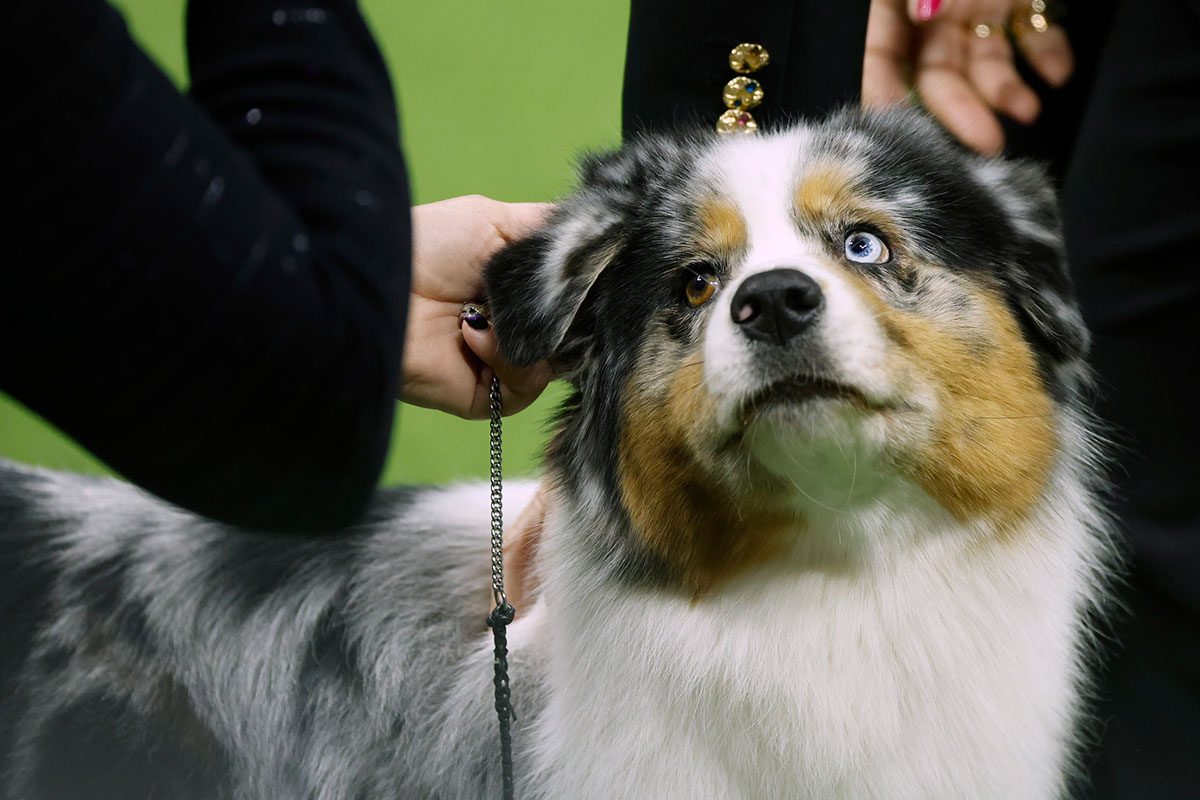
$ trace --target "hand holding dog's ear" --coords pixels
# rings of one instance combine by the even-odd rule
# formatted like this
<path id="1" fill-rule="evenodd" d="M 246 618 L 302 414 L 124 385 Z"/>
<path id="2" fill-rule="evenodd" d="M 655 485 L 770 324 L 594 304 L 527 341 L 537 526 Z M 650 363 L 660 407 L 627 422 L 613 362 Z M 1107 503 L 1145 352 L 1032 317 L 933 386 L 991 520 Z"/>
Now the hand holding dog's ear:
<path id="1" fill-rule="evenodd" d="M 413 208 L 413 276 L 405 346 L 402 400 L 417 405 L 439 409 L 465 418 L 482 418 L 488 415 L 488 396 L 492 372 L 501 378 L 504 413 L 509 414 L 527 407 L 550 381 L 551 371 L 545 361 L 523 368 L 512 367 L 499 353 L 492 329 L 474 330 L 459 320 L 462 304 L 485 297 L 483 268 L 500 248 L 529 234 L 542 223 L 550 206 L 543 204 L 509 204 L 469 195 Z"/>

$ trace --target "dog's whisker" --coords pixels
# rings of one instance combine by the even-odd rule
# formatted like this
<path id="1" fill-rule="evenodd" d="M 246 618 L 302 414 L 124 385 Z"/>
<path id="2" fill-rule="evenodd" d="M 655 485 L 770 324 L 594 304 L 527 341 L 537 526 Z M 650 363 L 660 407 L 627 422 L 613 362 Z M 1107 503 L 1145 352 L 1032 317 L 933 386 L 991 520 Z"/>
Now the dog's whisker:
<path id="1" fill-rule="evenodd" d="M 850 484 L 847 492 L 846 499 L 844 503 L 844 511 L 848 510 L 853 499 L 857 476 L 858 468 L 858 461 L 857 448 L 852 451 L 852 468 Z"/>
<path id="2" fill-rule="evenodd" d="M 846 510 L 832 507 L 820 501 L 813 497 L 806 491 L 800 485 L 795 479 L 789 476 L 788 480 L 799 493 L 810 502 L 823 509 L 839 514 L 844 514 Z"/>

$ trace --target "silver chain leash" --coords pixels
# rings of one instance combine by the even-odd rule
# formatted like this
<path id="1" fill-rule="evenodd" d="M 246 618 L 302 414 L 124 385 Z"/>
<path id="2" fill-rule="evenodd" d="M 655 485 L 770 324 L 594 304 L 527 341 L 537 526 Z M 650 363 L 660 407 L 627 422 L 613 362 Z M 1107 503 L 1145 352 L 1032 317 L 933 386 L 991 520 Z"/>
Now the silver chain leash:
<path id="1" fill-rule="evenodd" d="M 498 378 L 493 377 L 491 382 L 489 407 L 490 413 L 489 470 L 490 491 L 491 557 L 493 600 L 497 608 L 508 604 L 504 589 L 503 558 L 502 458 L 502 428 L 500 382 Z"/>
<path id="2" fill-rule="evenodd" d="M 512 709 L 508 674 L 506 626 L 514 620 L 515 609 L 508 603 L 504 588 L 503 559 L 502 454 L 502 429 L 500 380 L 493 376 L 490 388 L 490 409 L 489 478 L 490 484 L 492 589 L 495 606 L 486 620 L 494 635 L 494 691 L 495 708 L 498 716 L 501 753 L 503 800 L 514 800 L 511 742 L 511 722 L 516 719 Z"/>

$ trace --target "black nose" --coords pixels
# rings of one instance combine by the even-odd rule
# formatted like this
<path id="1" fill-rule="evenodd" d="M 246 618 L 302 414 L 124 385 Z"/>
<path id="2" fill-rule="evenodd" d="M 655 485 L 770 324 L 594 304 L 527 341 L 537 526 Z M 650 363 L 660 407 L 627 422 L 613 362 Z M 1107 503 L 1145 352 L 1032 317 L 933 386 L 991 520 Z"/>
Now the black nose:
<path id="1" fill-rule="evenodd" d="M 756 340 L 784 344 L 807 328 L 816 318 L 823 296 L 820 286 L 810 277 L 799 270 L 782 268 L 755 274 L 744 281 L 734 295 L 730 309 L 733 320 L 748 337 Z"/>

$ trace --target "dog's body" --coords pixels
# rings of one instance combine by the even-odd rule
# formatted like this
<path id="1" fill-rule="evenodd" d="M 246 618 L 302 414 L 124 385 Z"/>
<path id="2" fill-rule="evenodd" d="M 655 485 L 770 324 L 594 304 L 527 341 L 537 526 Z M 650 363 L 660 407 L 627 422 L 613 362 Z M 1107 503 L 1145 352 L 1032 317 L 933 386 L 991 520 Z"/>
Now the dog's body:
<path id="1" fill-rule="evenodd" d="M 1062 795 L 1077 741 L 1087 616 L 1100 599 L 1107 552 L 1094 486 L 1094 450 L 1083 400 L 1085 335 L 1068 291 L 1051 195 L 1036 170 L 966 156 L 921 118 L 844 116 L 779 135 L 731 142 L 648 140 L 586 166 L 583 186 L 540 234 L 503 252 L 489 269 L 489 288 L 500 345 L 518 363 L 551 356 L 575 386 L 546 461 L 553 499 L 536 563 L 538 596 L 510 628 L 518 797 L 549 798 L 1052 798 Z M 484 798 L 499 794 L 487 631 L 487 490 L 482 487 L 382 493 L 368 522 L 342 539 L 274 540 L 195 519 L 115 483 L 5 468 L 0 473 L 0 561 L 4 603 L 30 622 L 5 628 L 17 658 L 0 664 L 6 697 L 0 729 L 9 797 Z M 133 782 L 171 782 L 176 794 L 95 793 L 126 777 L 113 764 L 127 764 Z M 508 509 L 520 509 L 528 487 L 509 487 Z"/>

